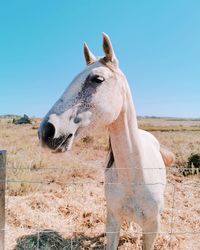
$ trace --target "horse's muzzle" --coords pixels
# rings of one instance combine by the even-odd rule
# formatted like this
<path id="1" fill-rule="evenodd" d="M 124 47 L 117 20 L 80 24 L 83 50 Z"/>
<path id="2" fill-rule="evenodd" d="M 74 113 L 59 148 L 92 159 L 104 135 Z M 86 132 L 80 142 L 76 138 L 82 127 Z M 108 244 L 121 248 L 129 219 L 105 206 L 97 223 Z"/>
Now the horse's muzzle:
<path id="1" fill-rule="evenodd" d="M 72 132 L 65 135 L 62 135 L 58 137 L 55 137 L 55 128 L 53 124 L 48 122 L 44 122 L 40 127 L 38 131 L 38 136 L 42 146 L 44 147 L 46 146 L 51 149 L 55 152 L 64 152 L 68 150 L 70 150 L 72 142 L 73 136 Z"/>

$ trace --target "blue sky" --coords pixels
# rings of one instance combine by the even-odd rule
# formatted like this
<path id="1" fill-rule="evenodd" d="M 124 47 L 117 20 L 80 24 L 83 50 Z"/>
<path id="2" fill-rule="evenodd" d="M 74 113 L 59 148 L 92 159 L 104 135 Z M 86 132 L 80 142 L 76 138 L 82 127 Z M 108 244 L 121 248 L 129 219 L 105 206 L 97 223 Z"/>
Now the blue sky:
<path id="1" fill-rule="evenodd" d="M 95 55 L 102 55 L 101 42 L 101 32 L 103 31 L 110 35 L 122 69 L 126 75 L 131 86 L 138 115 L 174 116 L 181 117 L 200 117 L 200 1 L 190 0 L 169 0 L 165 1 L 157 0 L 143 0 L 139 1 L 133 0 L 103 0 L 99 1 L 85 0 L 74 1 L 68 0 L 45 0 L 41 1 L 37 0 L 10 0 L 1 2 L 0 11 L 0 85 L 1 89 L 0 108 L 0 114 L 17 114 L 21 115 L 25 113 L 32 116 L 44 116 L 74 77 L 78 73 L 85 67 L 82 52 L 82 45 L 85 40 Z"/>

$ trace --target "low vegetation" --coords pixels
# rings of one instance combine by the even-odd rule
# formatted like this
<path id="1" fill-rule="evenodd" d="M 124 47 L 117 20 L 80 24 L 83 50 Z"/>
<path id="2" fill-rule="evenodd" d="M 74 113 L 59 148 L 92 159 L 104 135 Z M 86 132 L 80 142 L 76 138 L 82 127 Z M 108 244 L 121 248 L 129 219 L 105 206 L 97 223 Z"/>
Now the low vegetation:
<path id="1" fill-rule="evenodd" d="M 64 248 L 66 245 L 66 243 L 64 239 L 56 232 L 49 231 L 47 230 L 42 231 L 44 232 L 40 232 L 39 236 L 38 233 L 23 237 L 19 238 L 17 244 L 15 248 L 15 250 L 35 249 L 46 250 L 46 249 L 59 250 L 64 249 Z"/>
<path id="2" fill-rule="evenodd" d="M 193 154 L 193 152 L 189 158 L 188 157 L 188 162 L 187 166 L 183 171 L 184 176 L 191 175 L 199 175 L 200 173 L 200 154 Z"/>

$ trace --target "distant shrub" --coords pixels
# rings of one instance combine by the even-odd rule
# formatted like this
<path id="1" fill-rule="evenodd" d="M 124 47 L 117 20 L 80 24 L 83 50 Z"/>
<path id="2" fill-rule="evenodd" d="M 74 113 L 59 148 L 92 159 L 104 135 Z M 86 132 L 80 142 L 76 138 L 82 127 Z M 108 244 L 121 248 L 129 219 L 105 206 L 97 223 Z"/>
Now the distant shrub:
<path id="1" fill-rule="evenodd" d="M 195 168 L 199 168 L 200 170 L 200 154 L 191 154 L 191 155 L 188 160 L 188 164 L 191 168 L 192 167 L 192 163 L 193 164 Z"/>
<path id="2" fill-rule="evenodd" d="M 186 168 L 183 172 L 184 176 L 186 176 L 192 174 L 192 175 L 199 174 L 200 172 L 200 154 L 191 154 L 191 155 L 188 159 L 187 167 Z"/>

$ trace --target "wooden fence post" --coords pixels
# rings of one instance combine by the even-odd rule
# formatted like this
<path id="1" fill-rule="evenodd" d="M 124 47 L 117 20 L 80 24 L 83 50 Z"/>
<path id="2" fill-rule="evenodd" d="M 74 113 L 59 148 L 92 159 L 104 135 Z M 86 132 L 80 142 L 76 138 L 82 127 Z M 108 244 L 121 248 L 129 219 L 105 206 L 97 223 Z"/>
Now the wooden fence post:
<path id="1" fill-rule="evenodd" d="M 3 150 L 1 151 L 0 152 L 0 250 L 4 250 L 5 246 L 4 247 L 5 233 L 5 196 L 6 178 L 6 152 L 7 151 Z"/>

